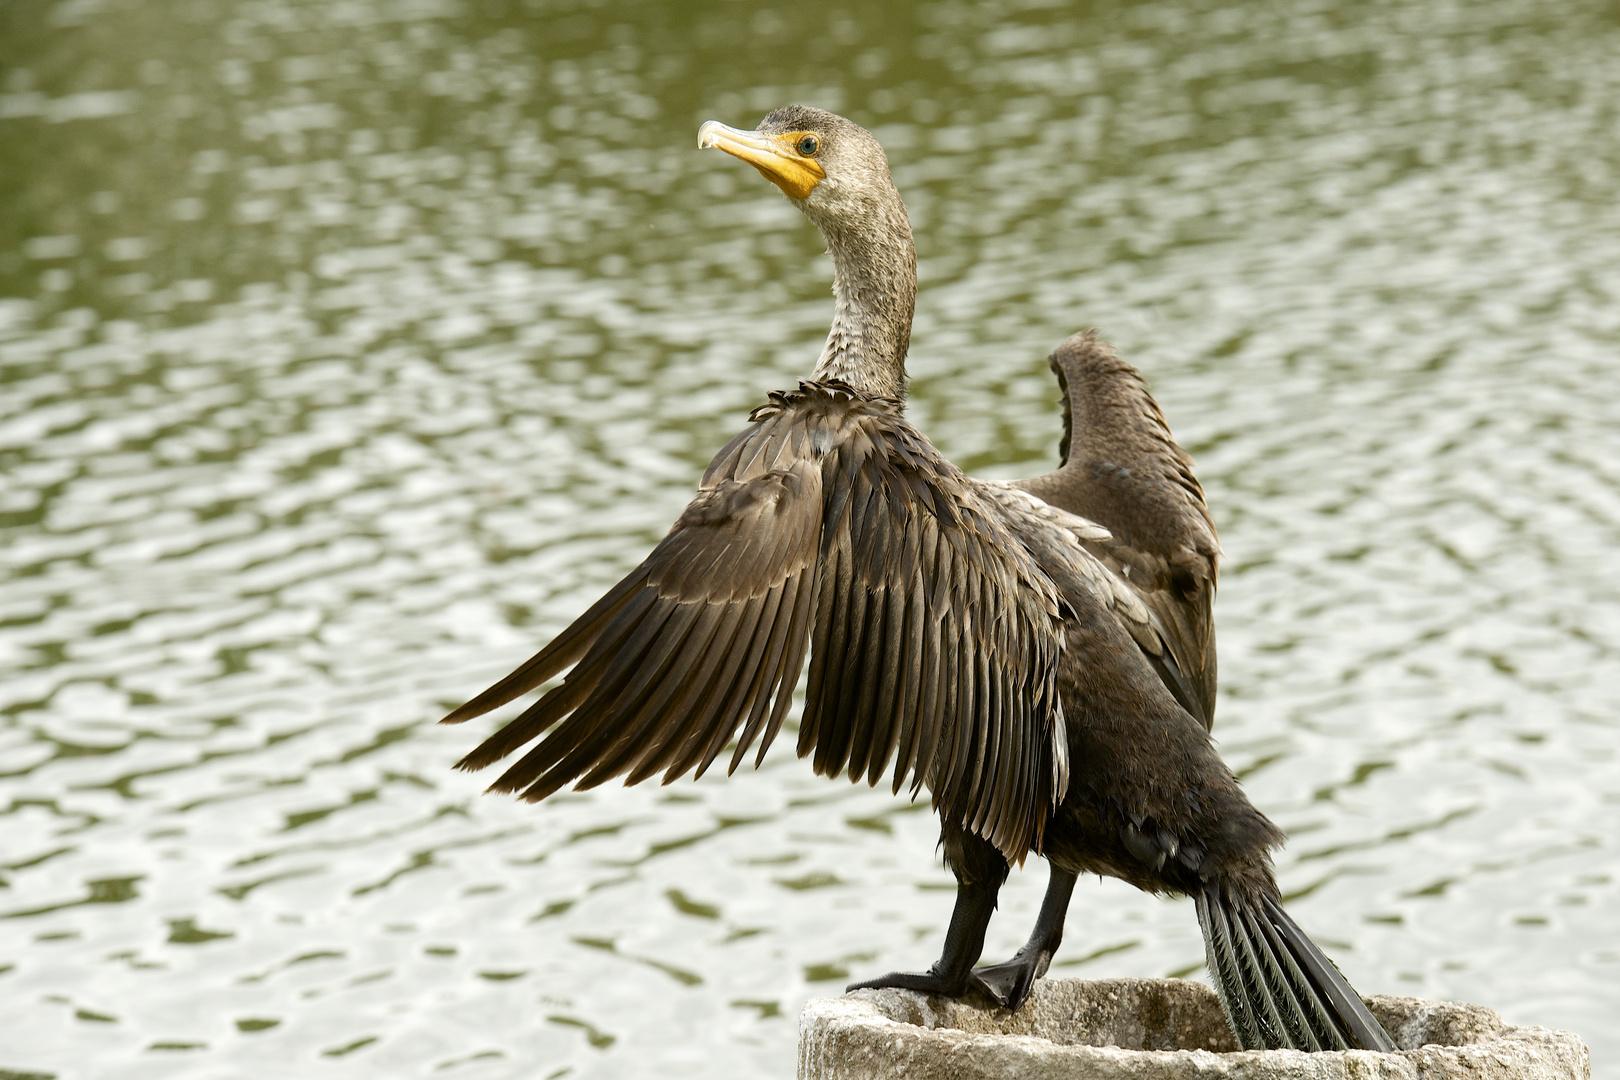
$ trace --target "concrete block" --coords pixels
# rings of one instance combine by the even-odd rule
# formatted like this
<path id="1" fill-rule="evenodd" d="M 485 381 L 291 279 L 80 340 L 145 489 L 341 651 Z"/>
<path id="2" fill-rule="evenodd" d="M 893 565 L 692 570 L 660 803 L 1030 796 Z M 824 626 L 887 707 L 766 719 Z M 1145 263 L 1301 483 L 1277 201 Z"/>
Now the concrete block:
<path id="1" fill-rule="evenodd" d="M 908 991 L 862 990 L 839 998 L 811 1000 L 800 1015 L 798 1080 L 1196 1080 L 1590 1080 L 1590 1056 L 1581 1039 L 1567 1032 L 1505 1024 L 1494 1011 L 1477 1005 L 1383 996 L 1365 999 L 1401 1049 L 1398 1053 L 1265 1051 L 1237 1051 L 1213 990 L 1199 983 L 1168 979 L 1067 980 L 1038 980 L 1029 1000 L 1014 1014 L 979 996 L 956 1001 Z"/>

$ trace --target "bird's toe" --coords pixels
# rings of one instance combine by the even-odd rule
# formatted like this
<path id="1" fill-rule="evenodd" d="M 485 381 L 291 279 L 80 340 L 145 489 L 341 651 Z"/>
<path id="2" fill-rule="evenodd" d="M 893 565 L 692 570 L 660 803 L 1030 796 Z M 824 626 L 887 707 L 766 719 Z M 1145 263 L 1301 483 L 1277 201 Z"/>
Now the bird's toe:
<path id="1" fill-rule="evenodd" d="M 892 972 L 876 978 L 849 984 L 845 993 L 859 989 L 875 989 L 890 988 L 910 990 L 954 998 L 962 997 L 975 981 L 968 973 L 956 974 L 944 974 L 932 970 L 925 972 Z"/>

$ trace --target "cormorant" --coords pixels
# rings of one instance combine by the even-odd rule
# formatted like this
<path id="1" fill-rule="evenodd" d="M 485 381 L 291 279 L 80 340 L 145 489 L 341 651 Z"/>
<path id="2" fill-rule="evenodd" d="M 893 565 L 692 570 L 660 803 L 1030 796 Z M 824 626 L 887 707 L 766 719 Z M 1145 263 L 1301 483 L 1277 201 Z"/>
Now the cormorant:
<path id="1" fill-rule="evenodd" d="M 540 739 L 490 786 L 536 802 L 571 782 L 580 790 L 624 774 L 627 784 L 704 772 L 729 745 L 729 771 L 757 744 L 756 766 L 783 723 L 808 649 L 811 663 L 797 749 L 820 773 L 929 790 L 959 892 L 941 957 L 928 972 L 888 974 L 855 986 L 898 987 L 958 996 L 977 985 L 1017 1009 L 1057 948 L 1071 891 L 1080 873 L 1110 874 L 1148 891 L 1192 895 L 1204 934 L 1209 968 L 1229 1022 L 1243 1047 L 1395 1049 L 1348 982 L 1281 908 L 1269 854 L 1285 837 L 1246 797 L 1209 742 L 1216 669 L 1210 611 L 1220 552 L 1199 482 L 1138 375 L 1092 334 L 1071 336 L 1050 358 L 1067 398 L 1062 467 L 1019 483 L 977 482 L 948 461 L 902 416 L 916 275 L 910 223 L 876 138 L 854 123 L 825 111 L 791 105 L 772 112 L 754 132 L 705 122 L 698 143 L 750 162 L 820 228 L 835 266 L 833 324 L 816 367 L 794 390 L 773 392 L 705 470 L 697 495 L 648 558 L 527 663 L 444 718 L 458 723 L 502 705 L 568 671 L 565 679 L 457 764 L 476 771 Z M 1049 861 L 1052 881 L 1030 940 L 1010 962 L 974 970 L 1002 881 L 1032 851 Z"/>

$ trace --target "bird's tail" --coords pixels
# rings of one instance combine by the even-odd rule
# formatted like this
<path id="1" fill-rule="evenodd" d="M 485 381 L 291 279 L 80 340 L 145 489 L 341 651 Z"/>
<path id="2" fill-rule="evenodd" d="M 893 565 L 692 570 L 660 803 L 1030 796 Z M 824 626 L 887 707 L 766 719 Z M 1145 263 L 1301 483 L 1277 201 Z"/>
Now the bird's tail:
<path id="1" fill-rule="evenodd" d="M 1242 1047 L 1249 1049 L 1291 1048 L 1305 1051 L 1359 1049 L 1394 1051 L 1396 1046 L 1338 969 L 1271 897 L 1251 899 L 1231 895 L 1212 882 L 1194 897 L 1205 940 L 1208 966 L 1227 1020 Z"/>

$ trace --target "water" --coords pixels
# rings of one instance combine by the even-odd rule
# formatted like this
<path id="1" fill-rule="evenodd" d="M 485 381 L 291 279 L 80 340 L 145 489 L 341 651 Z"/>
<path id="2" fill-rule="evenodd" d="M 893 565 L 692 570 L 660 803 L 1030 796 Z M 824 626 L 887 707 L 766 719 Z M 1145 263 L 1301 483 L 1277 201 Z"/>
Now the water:
<path id="1" fill-rule="evenodd" d="M 912 361 L 915 418 L 947 454 L 983 476 L 1031 474 L 1051 464 L 1059 425 L 1043 354 L 1072 329 L 1095 324 L 1143 369 L 1200 469 L 1223 535 L 1220 742 L 1251 794 L 1293 837 L 1277 864 L 1293 909 L 1363 990 L 1471 1000 L 1585 1036 L 1599 1077 L 1620 1078 L 1620 571 L 1620 430 L 1613 401 L 1620 362 L 1620 13 L 1603 3 L 1203 4 L 1191 0 L 1071 9 L 1010 0 L 923 6 L 599 3 L 66 0 L 0 10 L 0 561 L 0 1077 L 789 1077 L 799 1004 L 856 978 L 932 960 L 952 905 L 930 815 L 884 794 L 814 778 L 783 741 L 759 773 L 513 804 L 447 767 L 490 727 L 436 728 L 435 717 L 521 660 L 640 558 L 684 504 L 703 465 L 763 396 L 809 368 L 831 309 L 815 232 L 751 169 L 693 146 L 701 119 L 744 125 L 795 99 L 847 112 L 882 137 L 916 224 L 923 275 Z M 1058 975 L 1194 974 L 1203 956 L 1191 907 L 1095 881 L 1077 891 Z M 986 954 L 1000 959 L 1023 941 L 1045 882 L 1034 867 L 1010 881 Z"/>

